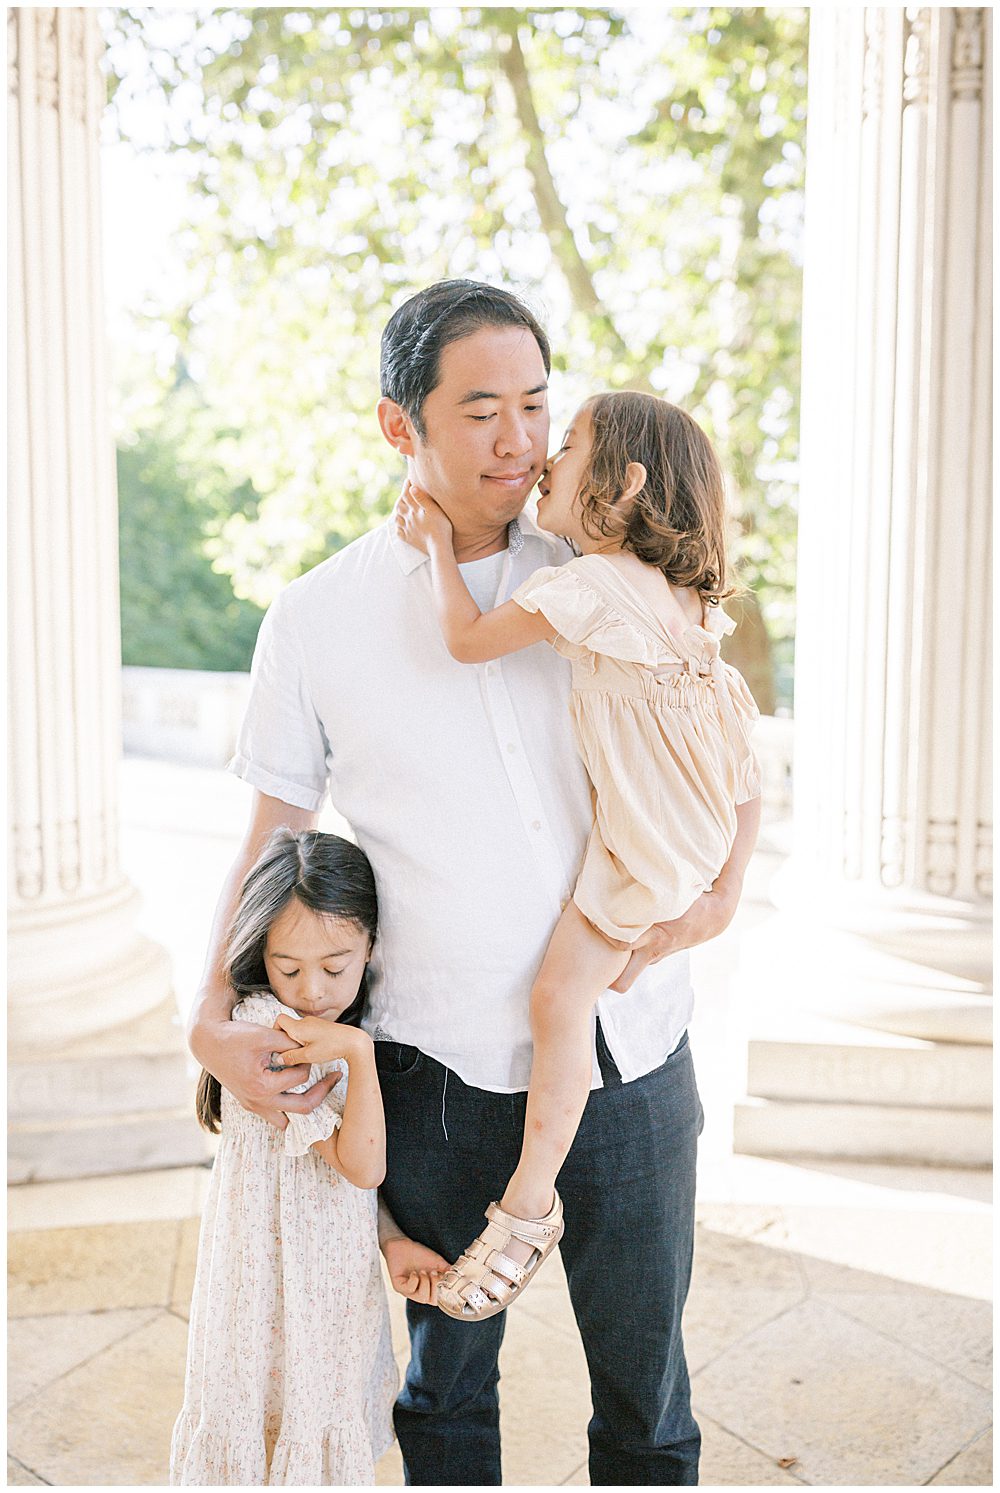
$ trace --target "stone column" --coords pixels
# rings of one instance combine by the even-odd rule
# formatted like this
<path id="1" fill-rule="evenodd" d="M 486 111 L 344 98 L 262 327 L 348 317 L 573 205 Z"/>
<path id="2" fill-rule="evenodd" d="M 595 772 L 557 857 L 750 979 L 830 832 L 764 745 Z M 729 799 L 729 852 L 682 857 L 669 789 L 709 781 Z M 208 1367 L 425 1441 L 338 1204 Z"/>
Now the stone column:
<path id="1" fill-rule="evenodd" d="M 748 1104 L 736 1110 L 737 1148 L 979 1163 L 988 1160 L 991 1050 L 989 947 L 991 824 L 989 739 L 991 328 L 991 15 L 985 8 L 834 8 L 811 11 L 803 357 L 802 471 L 796 653 L 794 851 L 772 891 L 779 914 L 749 941 L 744 960 L 752 1027 Z"/>
<path id="2" fill-rule="evenodd" d="M 9 935 L 8 1031 L 11 1050 L 12 1170 L 14 1178 L 117 1169 L 136 1161 L 136 1115 L 188 1094 L 182 1043 L 173 1015 L 167 956 L 134 927 L 138 900 L 119 864 L 117 809 L 121 742 L 116 490 L 106 398 L 98 162 L 100 120 L 104 102 L 96 13 L 82 8 L 25 8 L 8 11 L 9 166 Z M 139 1149 L 148 1164 L 166 1156 L 146 1135 Z"/>

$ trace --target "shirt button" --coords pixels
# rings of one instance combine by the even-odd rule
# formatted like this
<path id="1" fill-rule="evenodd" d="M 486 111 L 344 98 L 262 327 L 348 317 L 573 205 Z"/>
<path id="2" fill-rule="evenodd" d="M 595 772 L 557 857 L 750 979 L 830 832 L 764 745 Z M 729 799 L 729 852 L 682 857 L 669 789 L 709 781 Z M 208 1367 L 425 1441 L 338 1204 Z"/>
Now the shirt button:
<path id="1" fill-rule="evenodd" d="M 539 832 L 542 828 L 542 822 L 537 820 L 532 823 L 532 829 Z"/>
<path id="2" fill-rule="evenodd" d="M 507 744 L 507 752 L 511 754 L 515 753 L 517 749 L 516 744 L 511 742 Z"/>

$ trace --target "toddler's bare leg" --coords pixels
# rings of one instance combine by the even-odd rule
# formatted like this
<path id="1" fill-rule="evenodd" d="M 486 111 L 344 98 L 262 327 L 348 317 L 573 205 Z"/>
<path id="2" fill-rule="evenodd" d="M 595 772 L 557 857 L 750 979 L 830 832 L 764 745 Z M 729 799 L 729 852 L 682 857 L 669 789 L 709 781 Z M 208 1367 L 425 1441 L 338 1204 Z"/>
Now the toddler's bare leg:
<path id="1" fill-rule="evenodd" d="M 613 947 L 588 921 L 571 900 L 558 922 L 531 993 L 533 1056 L 521 1157 L 500 1204 L 513 1215 L 527 1219 L 544 1217 L 552 1207 L 555 1180 L 573 1142 L 592 1084 L 591 1013 L 598 998 L 620 974 L 630 957 L 628 950 Z M 518 1264 L 526 1264 L 532 1253 L 531 1247 L 513 1239 L 507 1252 Z"/>

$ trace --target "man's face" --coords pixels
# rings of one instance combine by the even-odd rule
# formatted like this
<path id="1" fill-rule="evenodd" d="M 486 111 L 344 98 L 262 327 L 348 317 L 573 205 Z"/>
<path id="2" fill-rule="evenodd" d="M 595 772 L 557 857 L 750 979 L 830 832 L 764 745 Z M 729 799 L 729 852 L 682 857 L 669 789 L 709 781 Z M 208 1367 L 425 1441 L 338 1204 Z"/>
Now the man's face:
<path id="1" fill-rule="evenodd" d="M 545 464 L 549 429 L 545 366 L 536 339 L 526 327 L 488 327 L 447 345 L 441 353 L 439 383 L 423 403 L 424 438 L 416 438 L 411 460 L 414 480 L 439 502 L 458 531 L 467 532 L 508 523 L 520 513 Z"/>

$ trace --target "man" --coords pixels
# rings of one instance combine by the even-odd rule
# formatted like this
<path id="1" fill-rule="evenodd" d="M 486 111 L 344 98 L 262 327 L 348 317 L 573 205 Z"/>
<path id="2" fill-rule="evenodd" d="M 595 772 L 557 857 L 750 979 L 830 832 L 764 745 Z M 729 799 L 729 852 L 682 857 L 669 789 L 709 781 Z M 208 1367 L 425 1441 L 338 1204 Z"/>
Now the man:
<path id="1" fill-rule="evenodd" d="M 256 648 L 251 701 L 232 768 L 256 789 L 247 836 L 222 894 L 204 983 L 192 1017 L 191 1042 L 196 1056 L 246 1106 L 281 1126 L 284 1111 L 309 1108 L 322 1097 L 321 1085 L 298 1097 L 282 1092 L 307 1077 L 303 1067 L 268 1073 L 274 1033 L 228 1023 L 231 998 L 221 978 L 221 943 L 240 881 L 267 834 L 278 825 L 312 827 L 327 788 L 375 866 L 381 927 L 366 1025 L 374 1036 L 387 1123 L 388 1169 L 382 1196 L 406 1233 L 452 1261 L 481 1229 L 483 1208 L 500 1194 L 519 1154 L 530 1063 L 528 992 L 561 907 L 571 893 L 591 823 L 590 789 L 570 733 L 568 663 L 544 645 L 474 668 L 452 661 L 438 632 L 425 557 L 398 538 L 391 520 L 290 585 L 267 613 Z M 652 930 L 597 1009 L 591 1100 L 558 1184 L 567 1215 L 562 1254 L 591 1375 L 590 1472 L 593 1484 L 695 1484 L 700 1440 L 692 1415 L 680 1327 L 692 1256 L 695 1150 L 702 1119 L 685 1031 L 693 1002 L 685 949 L 721 932 L 733 915 L 757 828 L 757 804 L 742 806 L 734 853 L 715 886 L 680 921 Z M 431 492 L 449 516 L 464 578 L 482 608 L 496 606 L 539 566 L 569 559 L 567 546 L 535 530 L 521 513 L 547 459 L 549 346 L 541 327 L 515 296 L 474 282 L 450 281 L 418 293 L 393 314 L 382 340 L 380 427 L 417 484 Z M 505 1315 L 470 1324 L 410 1301 L 411 1363 L 394 1415 L 409 1484 L 500 1484 L 497 1362 Z"/>

